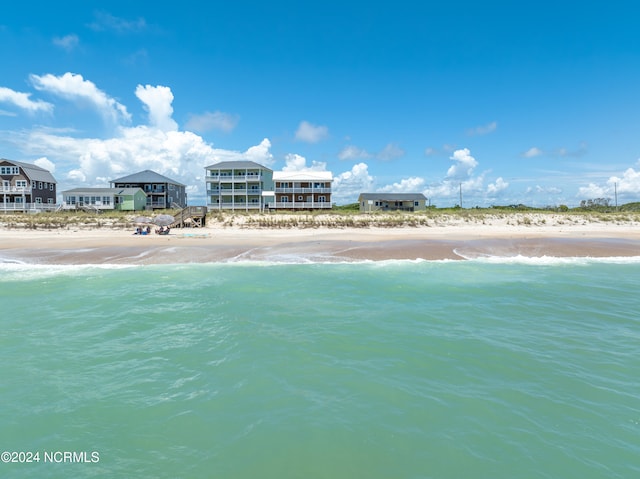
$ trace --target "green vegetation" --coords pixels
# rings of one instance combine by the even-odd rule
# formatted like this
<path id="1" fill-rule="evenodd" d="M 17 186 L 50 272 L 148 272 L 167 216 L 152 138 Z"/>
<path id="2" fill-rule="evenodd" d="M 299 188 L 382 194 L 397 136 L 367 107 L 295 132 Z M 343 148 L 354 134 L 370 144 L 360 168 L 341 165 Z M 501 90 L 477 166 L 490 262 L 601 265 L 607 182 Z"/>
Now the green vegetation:
<path id="1" fill-rule="evenodd" d="M 439 208 L 431 207 L 419 212 L 402 212 L 398 211 L 359 213 L 357 203 L 326 210 L 307 212 L 284 211 L 259 213 L 253 212 L 236 212 L 213 210 L 207 214 L 207 224 L 212 227 L 269 228 L 352 228 L 434 227 L 455 224 L 488 224 L 498 220 L 510 225 L 536 226 L 541 225 L 585 224 L 589 222 L 619 224 L 640 223 L 640 203 L 631 203 L 615 208 L 591 202 L 572 209 L 565 206 L 544 208 L 534 208 L 523 205 L 494 206 L 487 208 Z M 129 212 L 111 211 L 97 214 L 81 211 L 42 212 L 37 214 L 8 212 L 0 215 L 0 228 L 17 229 L 73 229 L 94 228 L 127 229 L 132 228 L 136 217 L 142 215 L 153 216 L 157 214 L 177 214 L 177 209 L 152 212 Z"/>

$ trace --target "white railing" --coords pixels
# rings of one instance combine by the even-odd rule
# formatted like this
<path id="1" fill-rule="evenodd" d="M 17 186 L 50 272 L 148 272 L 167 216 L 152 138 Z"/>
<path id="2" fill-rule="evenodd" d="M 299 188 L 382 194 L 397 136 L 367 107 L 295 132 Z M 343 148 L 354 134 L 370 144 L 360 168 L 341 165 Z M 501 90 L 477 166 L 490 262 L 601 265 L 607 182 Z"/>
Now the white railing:
<path id="1" fill-rule="evenodd" d="M 23 203 L 8 202 L 4 203 L 0 203 L 0 212 L 17 212 L 15 211 L 28 212 L 53 211 L 57 209 L 58 205 L 54 204 L 42 203 Z"/>
<path id="2" fill-rule="evenodd" d="M 229 202 L 224 202 L 222 203 L 208 204 L 207 206 L 209 210 L 223 209 L 224 210 L 261 210 L 262 208 L 261 203 L 241 203 L 237 202 L 233 203 Z"/>
<path id="3" fill-rule="evenodd" d="M 262 175 L 254 174 L 256 175 L 241 175 L 235 174 L 237 175 L 212 175 L 206 176 L 206 181 L 223 181 L 227 180 L 232 181 L 258 181 L 262 180 Z"/>
<path id="4" fill-rule="evenodd" d="M 19 193 L 29 193 L 33 192 L 31 187 L 23 187 L 11 186 L 7 187 L 3 186 L 0 186 L 0 193 L 12 194 Z"/>
<path id="5" fill-rule="evenodd" d="M 331 209 L 333 205 L 329 202 L 270 202 L 266 206 L 271 209 Z"/>
<path id="6" fill-rule="evenodd" d="M 276 187 L 275 190 L 276 193 L 310 193 L 327 194 L 331 194 L 331 188 L 304 188 L 296 187 L 290 188 Z"/>

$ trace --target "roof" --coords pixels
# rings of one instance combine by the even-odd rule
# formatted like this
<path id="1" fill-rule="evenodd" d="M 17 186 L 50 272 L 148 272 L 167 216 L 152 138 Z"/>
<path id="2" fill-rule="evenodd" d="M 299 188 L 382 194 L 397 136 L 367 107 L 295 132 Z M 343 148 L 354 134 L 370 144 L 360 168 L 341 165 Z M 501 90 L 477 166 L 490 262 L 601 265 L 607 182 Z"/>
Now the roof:
<path id="1" fill-rule="evenodd" d="M 130 175 L 109 181 L 113 184 L 118 183 L 168 183 L 181 186 L 186 186 L 172 179 L 151 170 L 146 170 Z"/>
<path id="2" fill-rule="evenodd" d="M 63 196 L 67 194 L 79 194 L 77 193 L 86 194 L 112 194 L 116 196 L 124 196 L 135 195 L 138 191 L 142 191 L 146 195 L 142 189 L 138 187 L 130 188 L 92 188 L 89 187 L 85 188 L 77 188 L 66 190 L 62 192 Z"/>
<path id="3" fill-rule="evenodd" d="M 208 166 L 204 169 L 260 169 L 264 170 L 273 171 L 268 168 L 255 162 L 246 160 L 241 160 L 237 161 L 222 161 Z"/>
<path id="4" fill-rule="evenodd" d="M 51 172 L 34 164 L 26 163 L 18 161 L 10 160 L 2 158 L 0 162 L 7 162 L 16 166 L 20 167 L 28 177 L 31 181 L 39 181 L 53 183 L 57 183 Z"/>
<path id="5" fill-rule="evenodd" d="M 359 201 L 366 200 L 372 200 L 395 201 L 415 201 L 426 200 L 425 194 L 419 193 L 361 193 L 359 196 Z"/>
<path id="6" fill-rule="evenodd" d="M 331 171 L 322 171 L 307 170 L 303 171 L 278 171 L 273 173 L 273 181 L 281 181 L 285 180 L 294 181 L 308 180 L 309 181 L 332 181 L 333 177 Z"/>

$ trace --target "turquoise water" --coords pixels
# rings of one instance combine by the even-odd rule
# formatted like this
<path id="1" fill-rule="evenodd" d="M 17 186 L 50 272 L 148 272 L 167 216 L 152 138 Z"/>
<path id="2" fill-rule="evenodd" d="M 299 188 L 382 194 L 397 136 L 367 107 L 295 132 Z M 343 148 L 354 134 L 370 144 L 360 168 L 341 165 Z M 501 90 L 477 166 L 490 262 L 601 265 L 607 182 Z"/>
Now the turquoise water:
<path id="1" fill-rule="evenodd" d="M 640 478 L 640 260 L 397 262 L 344 264 L 216 264 L 124 267 L 0 265 L 2 326 L 0 330 L 0 450 L 39 452 L 40 462 L 0 464 L 0 477 L 31 478 L 107 477 L 134 478 Z M 64 452 L 86 453 L 66 462 Z"/>

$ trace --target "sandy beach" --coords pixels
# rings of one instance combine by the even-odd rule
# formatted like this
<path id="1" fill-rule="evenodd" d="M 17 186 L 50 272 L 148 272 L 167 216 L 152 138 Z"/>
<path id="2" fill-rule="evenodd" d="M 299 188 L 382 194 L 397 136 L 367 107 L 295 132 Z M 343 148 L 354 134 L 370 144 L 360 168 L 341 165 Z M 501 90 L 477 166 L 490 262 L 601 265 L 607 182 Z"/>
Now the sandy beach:
<path id="1" fill-rule="evenodd" d="M 204 228 L 173 229 L 169 235 L 133 235 L 133 229 L 119 229 L 79 226 L 47 230 L 0 227 L 0 262 L 16 262 L 36 264 L 161 264 L 240 261 L 274 261 L 278 262 L 386 260 L 390 259 L 461 260 L 488 256 L 563 257 L 623 257 L 640 256 L 640 224 L 634 221 L 618 222 L 600 222 L 581 219 L 568 221 L 566 216 L 527 216 L 525 221 L 511 215 L 506 218 L 483 218 L 481 222 L 451 218 L 428 225 L 394 227 L 298 228 L 258 227 L 236 222 L 230 226 L 212 222 Z"/>

